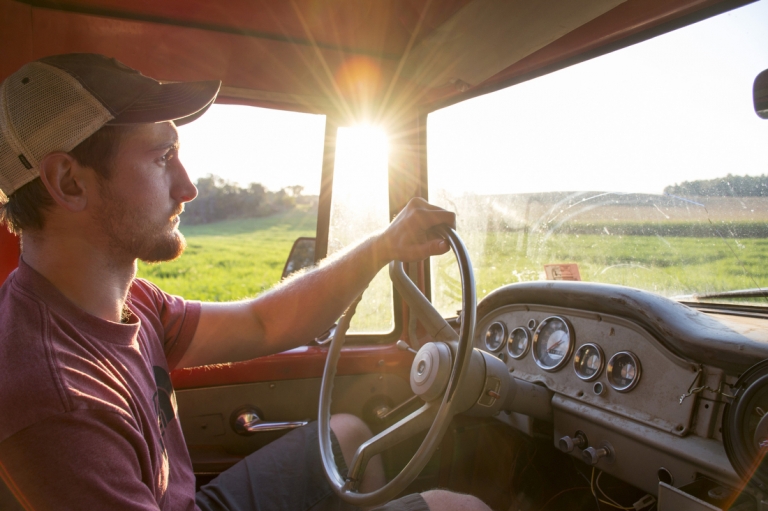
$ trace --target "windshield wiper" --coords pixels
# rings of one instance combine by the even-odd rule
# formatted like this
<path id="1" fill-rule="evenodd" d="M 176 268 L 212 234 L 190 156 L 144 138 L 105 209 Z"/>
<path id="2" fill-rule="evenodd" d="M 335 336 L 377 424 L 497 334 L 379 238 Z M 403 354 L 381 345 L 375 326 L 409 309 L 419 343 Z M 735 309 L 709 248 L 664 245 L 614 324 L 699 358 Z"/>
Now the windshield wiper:
<path id="1" fill-rule="evenodd" d="M 700 294 L 694 294 L 692 295 L 694 299 L 725 298 L 764 298 L 768 297 L 768 288 L 765 289 L 761 288 L 752 288 L 750 289 L 745 289 L 721 292 Z"/>

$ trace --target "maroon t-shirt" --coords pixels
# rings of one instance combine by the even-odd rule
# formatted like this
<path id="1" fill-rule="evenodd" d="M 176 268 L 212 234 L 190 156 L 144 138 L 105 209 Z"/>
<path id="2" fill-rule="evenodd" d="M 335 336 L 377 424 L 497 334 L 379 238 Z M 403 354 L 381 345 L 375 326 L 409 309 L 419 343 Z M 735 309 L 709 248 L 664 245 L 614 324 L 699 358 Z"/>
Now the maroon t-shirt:
<path id="1" fill-rule="evenodd" d="M 45 278 L 23 262 L 0 288 L 0 475 L 25 507 L 30 509 L 127 510 L 195 510 L 193 472 L 176 411 L 176 402 L 168 371 L 178 362 L 190 343 L 200 317 L 200 304 L 164 293 L 147 281 L 136 279 L 131 286 L 128 306 L 132 314 L 127 324 L 114 323 L 91 316 L 66 298 Z"/>

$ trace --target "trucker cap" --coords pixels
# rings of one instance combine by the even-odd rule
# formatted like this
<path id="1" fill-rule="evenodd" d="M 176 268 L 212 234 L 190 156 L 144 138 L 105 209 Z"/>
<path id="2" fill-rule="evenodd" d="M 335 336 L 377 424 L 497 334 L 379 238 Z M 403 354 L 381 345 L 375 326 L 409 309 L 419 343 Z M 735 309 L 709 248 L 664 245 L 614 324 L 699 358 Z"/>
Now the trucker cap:
<path id="1" fill-rule="evenodd" d="M 174 82 L 162 83 L 146 76 L 112 58 L 97 54 L 76 53 L 46 57 L 25 65 L 0 85 L 0 190 L 7 196 L 39 176 L 39 161 L 52 151 L 70 151 L 105 125 L 119 125 L 173 121 L 177 126 L 190 122 L 202 115 L 214 101 L 221 85 L 220 81 Z"/>

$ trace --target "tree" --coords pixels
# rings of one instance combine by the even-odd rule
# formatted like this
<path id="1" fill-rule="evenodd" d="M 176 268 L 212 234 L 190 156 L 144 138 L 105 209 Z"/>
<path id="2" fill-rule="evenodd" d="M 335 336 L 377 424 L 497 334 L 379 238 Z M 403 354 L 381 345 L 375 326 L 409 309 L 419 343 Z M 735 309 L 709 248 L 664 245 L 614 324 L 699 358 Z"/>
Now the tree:
<path id="1" fill-rule="evenodd" d="M 244 188 L 237 184 L 226 180 L 218 176 L 212 174 L 205 177 L 199 178 L 196 184 L 198 191 L 198 197 L 186 205 L 184 217 L 185 222 L 191 224 L 201 224 L 236 218 L 246 218 L 263 216 L 295 207 L 297 197 L 301 195 L 302 186 L 295 186 L 275 192 L 270 192 L 262 185 L 258 183 L 252 183 Z"/>
<path id="2" fill-rule="evenodd" d="M 768 197 L 768 175 L 752 176 L 736 176 L 729 173 L 727 176 L 710 180 L 705 180 L 685 181 L 679 184 L 665 187 L 664 193 L 671 195 L 700 196 L 722 196 L 745 197 Z"/>

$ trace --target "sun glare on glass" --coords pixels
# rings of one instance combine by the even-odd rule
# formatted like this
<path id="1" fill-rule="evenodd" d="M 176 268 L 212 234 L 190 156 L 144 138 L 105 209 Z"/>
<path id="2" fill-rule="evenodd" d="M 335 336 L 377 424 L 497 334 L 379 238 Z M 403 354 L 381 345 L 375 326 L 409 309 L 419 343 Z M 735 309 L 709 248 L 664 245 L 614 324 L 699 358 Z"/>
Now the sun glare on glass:
<path id="1" fill-rule="evenodd" d="M 336 159 L 334 171 L 328 246 L 329 255 L 386 227 L 389 223 L 388 168 L 389 147 L 387 135 L 382 129 L 367 125 L 339 128 L 337 135 Z M 381 333 L 390 332 L 394 325 L 392 302 L 392 287 L 384 268 L 369 285 L 352 321 L 350 333 Z"/>
<path id="2" fill-rule="evenodd" d="M 335 165 L 333 195 L 348 204 L 361 205 L 372 200 L 371 194 L 383 194 L 382 204 L 388 204 L 386 197 L 388 180 L 387 175 L 389 148 L 388 138 L 384 130 L 375 126 L 367 125 L 359 125 L 351 127 L 339 128 L 337 136 L 336 161 Z"/>

